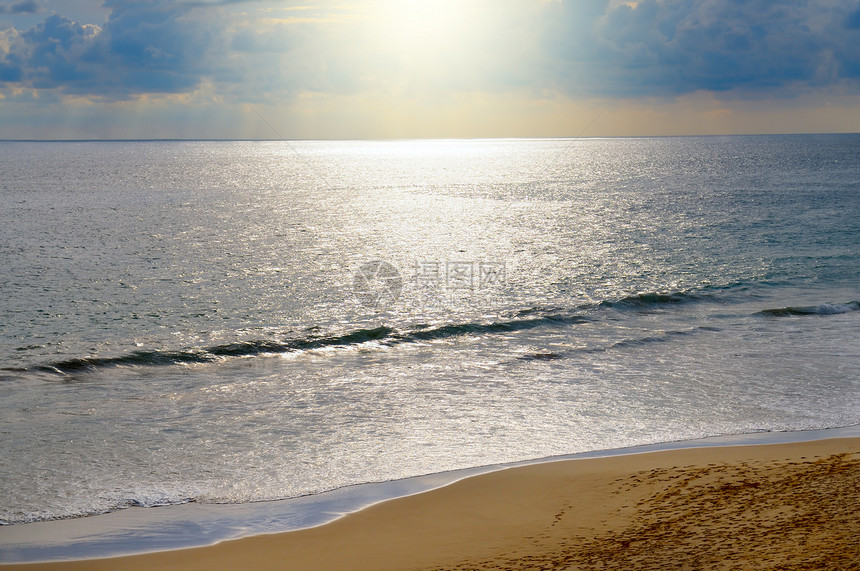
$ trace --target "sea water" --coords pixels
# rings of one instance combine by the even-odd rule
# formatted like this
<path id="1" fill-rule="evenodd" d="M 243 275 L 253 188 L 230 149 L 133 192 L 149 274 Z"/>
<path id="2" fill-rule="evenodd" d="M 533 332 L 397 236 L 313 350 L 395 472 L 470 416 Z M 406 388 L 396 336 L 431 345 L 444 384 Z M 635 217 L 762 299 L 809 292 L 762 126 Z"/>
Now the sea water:
<path id="1" fill-rule="evenodd" d="M 860 423 L 860 135 L 551 140 L 482 140 L 331 142 L 140 141 L 136 142 L 0 142 L 0 523 L 10 525 L 167 504 L 239 504 L 303 496 L 362 483 L 566 454 L 719 435 L 842 427 Z"/>

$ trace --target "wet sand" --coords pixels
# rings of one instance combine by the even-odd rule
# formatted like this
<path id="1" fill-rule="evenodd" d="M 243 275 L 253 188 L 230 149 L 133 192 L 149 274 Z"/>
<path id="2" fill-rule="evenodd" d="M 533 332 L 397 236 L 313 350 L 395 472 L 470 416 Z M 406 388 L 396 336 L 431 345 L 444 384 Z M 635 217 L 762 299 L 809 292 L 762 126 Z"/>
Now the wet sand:
<path id="1" fill-rule="evenodd" d="M 384 502 L 317 528 L 223 542 L 213 546 L 110 559 L 6 566 L 1 569 L 101 570 L 186 569 L 808 569 L 851 569 L 860 567 L 860 438 L 841 438 L 800 443 L 684 449 L 602 458 L 559 461 L 507 469 L 466 479 L 437 490 Z"/>

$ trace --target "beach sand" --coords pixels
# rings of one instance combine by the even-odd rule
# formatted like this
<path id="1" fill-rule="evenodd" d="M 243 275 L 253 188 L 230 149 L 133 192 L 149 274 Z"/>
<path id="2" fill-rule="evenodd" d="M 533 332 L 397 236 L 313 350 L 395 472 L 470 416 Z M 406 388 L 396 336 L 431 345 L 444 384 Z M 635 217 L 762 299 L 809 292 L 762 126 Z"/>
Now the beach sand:
<path id="1" fill-rule="evenodd" d="M 560 461 L 507 469 L 462 480 L 441 489 L 384 502 L 317 528 L 223 542 L 214 546 L 118 558 L 45 564 L 0 566 L 6 569 L 98 570 L 189 569 L 723 569 L 860 569 L 860 438 L 843 438 L 788 444 L 698 448 L 602 458 Z"/>

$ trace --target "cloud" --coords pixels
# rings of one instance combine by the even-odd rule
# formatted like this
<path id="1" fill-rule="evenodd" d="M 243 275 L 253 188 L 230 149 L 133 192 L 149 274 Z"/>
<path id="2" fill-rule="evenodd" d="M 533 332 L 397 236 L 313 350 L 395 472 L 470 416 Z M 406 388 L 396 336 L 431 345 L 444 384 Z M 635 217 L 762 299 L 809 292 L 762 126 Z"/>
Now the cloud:
<path id="1" fill-rule="evenodd" d="M 0 3 L 0 14 L 33 14 L 41 12 L 41 8 L 36 0 L 25 0 L 11 4 L 5 3 Z"/>
<path id="2" fill-rule="evenodd" d="M 257 3 L 261 0 L 180 0 L 181 4 L 191 7 L 207 7 L 240 4 L 253 3 Z"/>
<path id="3" fill-rule="evenodd" d="M 626 99 L 645 97 L 673 98 L 702 91 L 740 98 L 772 98 L 810 89 L 856 89 L 860 83 L 860 0 L 645 0 L 627 3 L 610 0 L 462 0 L 462 17 L 453 22 L 474 24 L 434 46 L 402 45 L 419 34 L 401 33 L 401 45 L 374 36 L 370 14 L 381 0 L 321 1 L 301 7 L 315 12 L 302 20 L 294 18 L 297 3 L 243 0 L 106 0 L 107 20 L 99 23 L 80 23 L 56 13 L 27 30 L 0 30 L 0 83 L 106 100 L 126 100 L 149 94 L 190 94 L 204 85 L 236 102 L 253 102 L 271 98 L 292 98 L 303 92 L 340 94 L 384 92 L 521 93 Z M 0 3 L 0 11 L 39 9 L 37 2 Z M 327 17 L 342 9 L 348 17 Z"/>
<path id="4" fill-rule="evenodd" d="M 860 30 L 860 6 L 856 10 L 848 14 L 845 19 L 844 24 L 846 29 L 851 30 Z"/>
<path id="5" fill-rule="evenodd" d="M 129 92 L 170 92 L 185 91 L 195 88 L 204 78 L 212 73 L 220 51 L 218 37 L 221 32 L 216 22 L 190 17 L 191 8 L 175 2 L 163 1 L 130 2 L 115 0 L 109 0 L 104 4 L 112 8 L 112 12 L 91 52 L 91 56 L 103 67 L 121 72 L 123 89 Z"/>
<path id="6" fill-rule="evenodd" d="M 42 23 L 20 34 L 12 47 L 10 61 L 18 63 L 17 72 L 22 76 L 26 74 L 32 86 L 38 88 L 45 87 L 49 88 L 65 82 L 75 82 L 91 74 L 87 72 L 84 60 L 92 39 L 98 32 L 98 26 L 84 26 L 58 15 L 52 15 Z"/>
<path id="7" fill-rule="evenodd" d="M 860 58 L 860 35 L 855 30 L 859 19 L 856 1 L 805 0 L 801 1 L 735 0 L 642 0 L 633 6 L 624 4 L 610 10 L 607 2 L 576 3 L 566 2 L 547 4 L 545 18 L 553 23 L 545 37 L 545 57 L 560 56 L 553 70 L 557 85 L 566 92 L 616 96 L 651 95 L 673 96 L 702 90 L 706 91 L 773 94 L 776 89 L 799 84 L 815 86 L 860 80 L 857 63 Z M 566 38 L 564 29 L 573 31 Z"/>
<path id="8" fill-rule="evenodd" d="M 223 44 L 218 37 L 222 30 L 212 20 L 191 17 L 192 7 L 170 0 L 153 0 L 131 1 L 107 0 L 104 5 L 112 10 L 108 19 L 102 26 L 78 23 L 56 13 L 48 17 L 43 22 L 15 35 L 4 54 L 0 51 L 0 78 L 8 82 L 15 81 L 37 89 L 53 89 L 72 94 L 89 94 L 109 99 L 120 99 L 147 93 L 174 93 L 192 90 L 213 72 Z"/>

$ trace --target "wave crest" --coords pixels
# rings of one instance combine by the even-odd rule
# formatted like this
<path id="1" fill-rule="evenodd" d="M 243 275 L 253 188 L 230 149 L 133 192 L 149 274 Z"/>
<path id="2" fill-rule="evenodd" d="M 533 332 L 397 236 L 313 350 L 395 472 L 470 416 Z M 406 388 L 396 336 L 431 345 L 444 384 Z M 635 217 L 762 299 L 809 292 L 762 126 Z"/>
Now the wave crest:
<path id="1" fill-rule="evenodd" d="M 813 315 L 822 316 L 842 314 L 860 310 L 860 302 L 856 301 L 839 304 L 826 303 L 814 306 L 786 307 L 761 310 L 758 314 L 772 317 L 801 316 L 808 316 Z"/>

